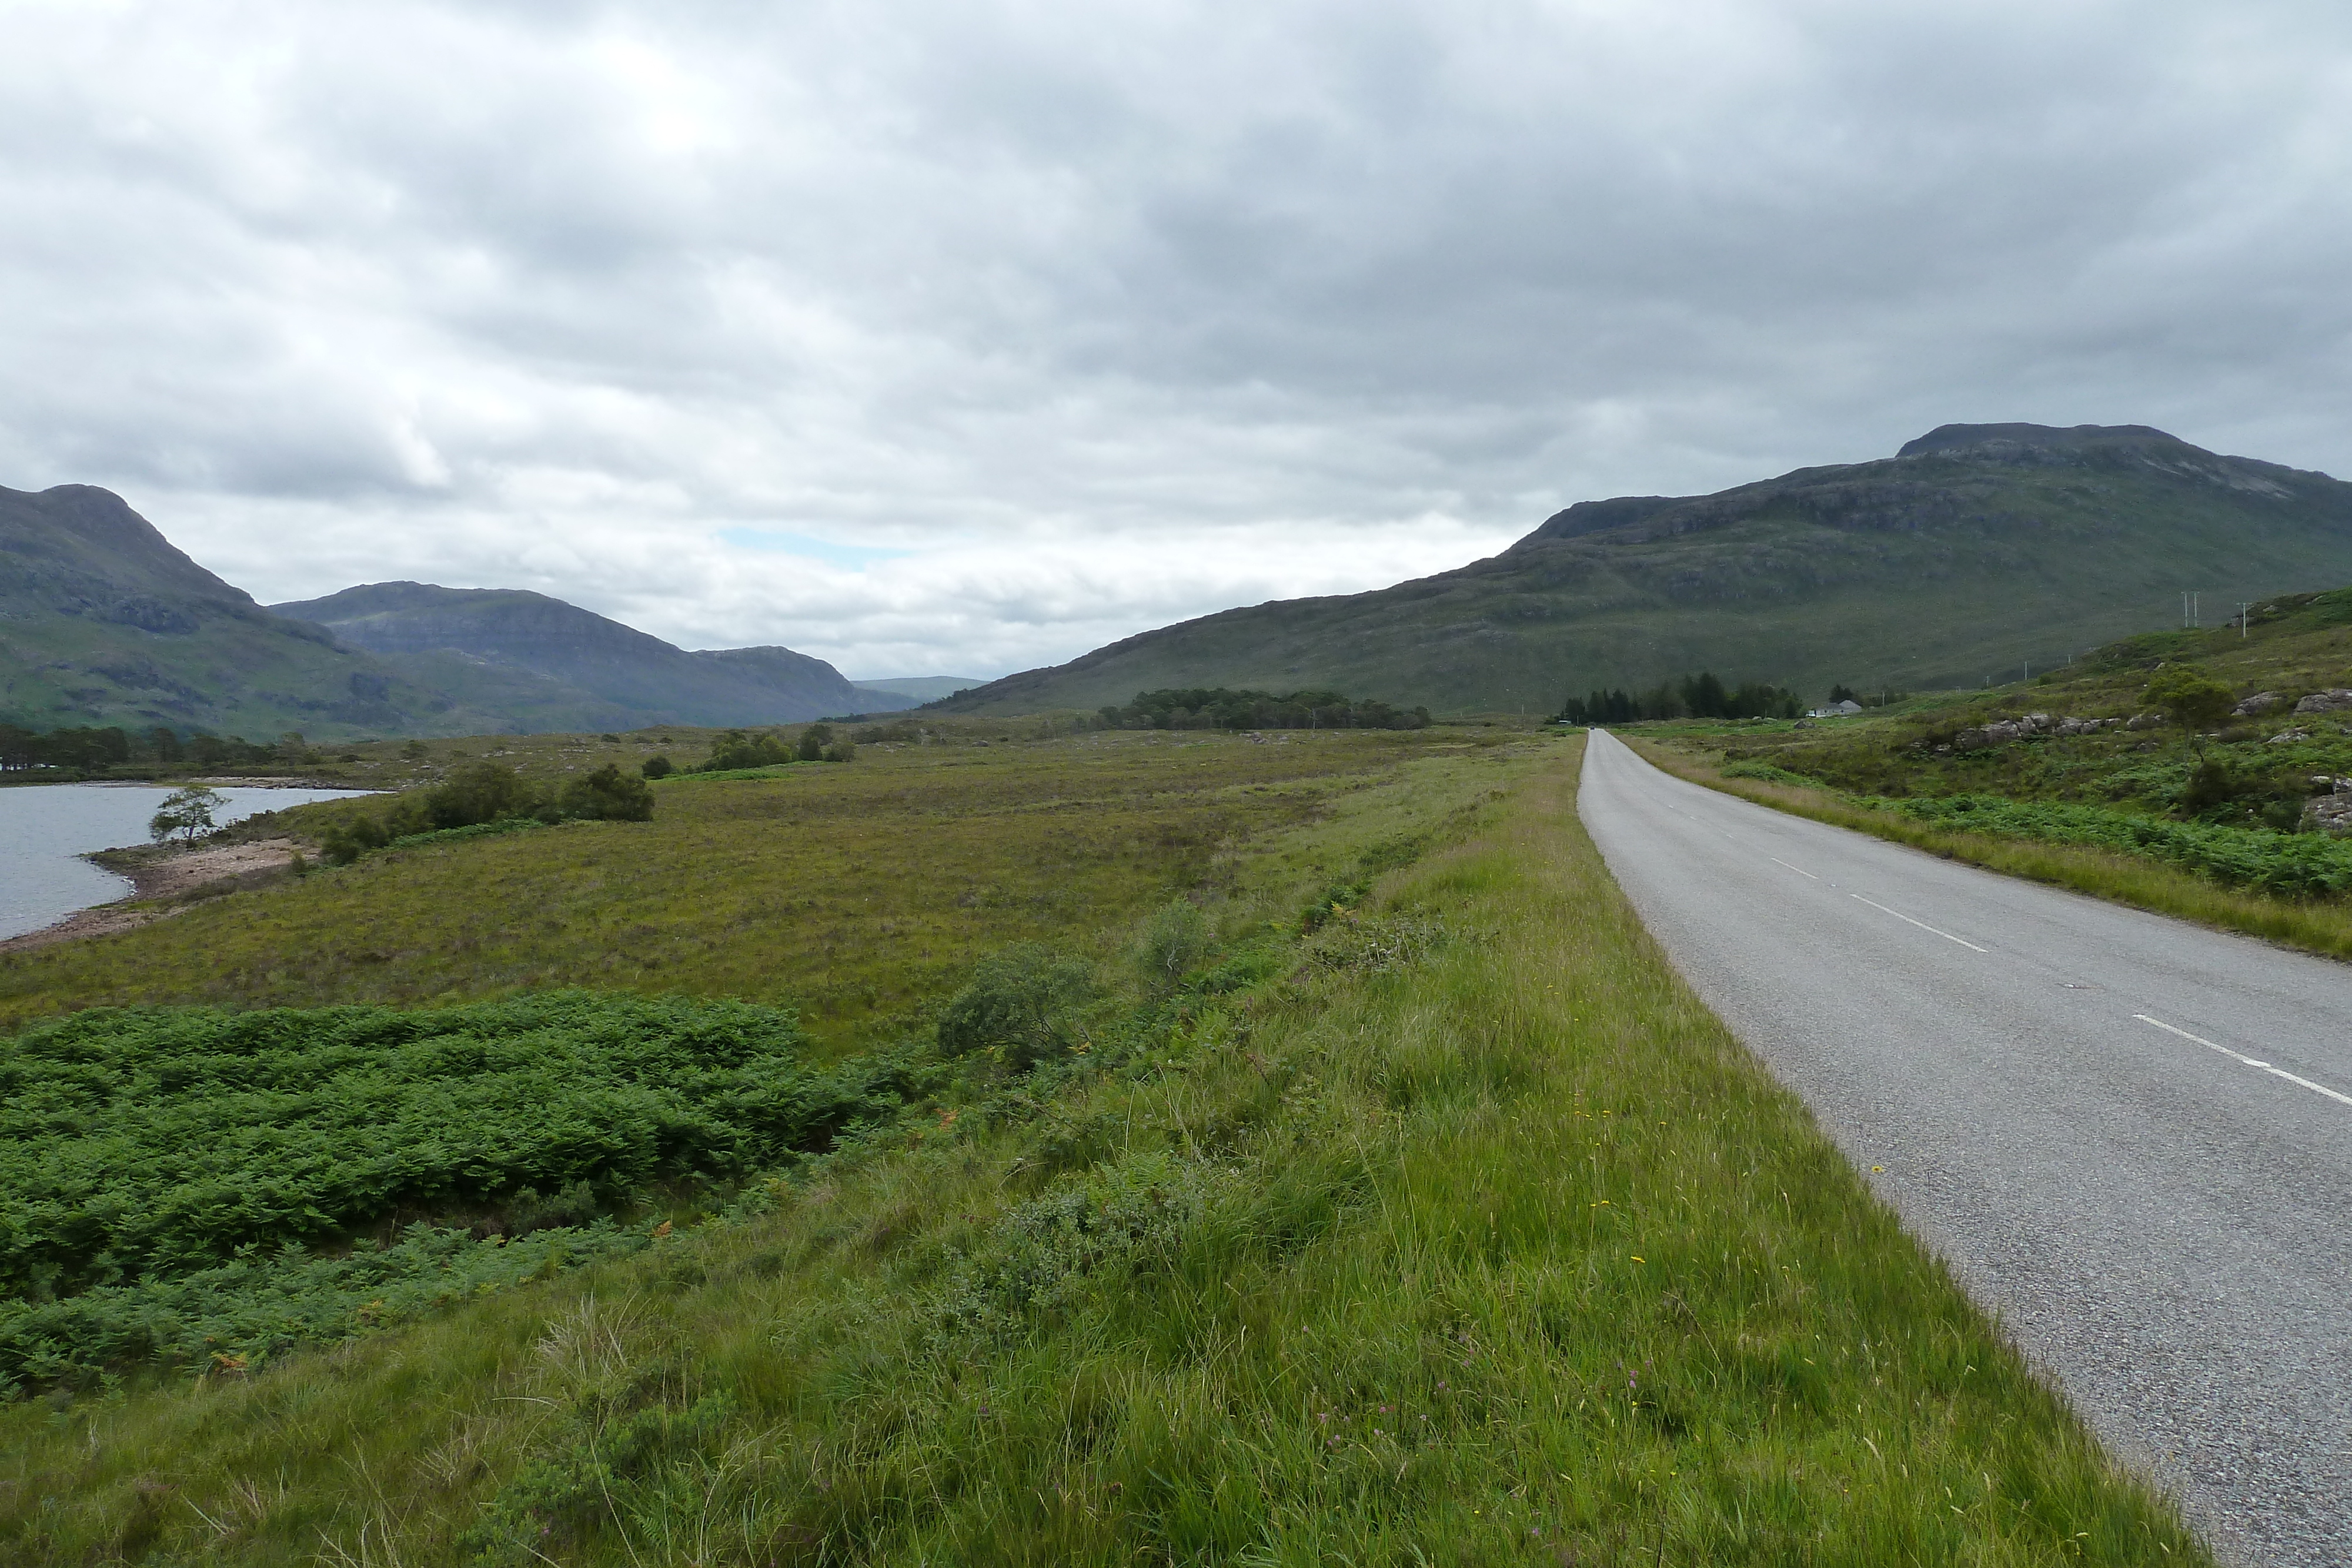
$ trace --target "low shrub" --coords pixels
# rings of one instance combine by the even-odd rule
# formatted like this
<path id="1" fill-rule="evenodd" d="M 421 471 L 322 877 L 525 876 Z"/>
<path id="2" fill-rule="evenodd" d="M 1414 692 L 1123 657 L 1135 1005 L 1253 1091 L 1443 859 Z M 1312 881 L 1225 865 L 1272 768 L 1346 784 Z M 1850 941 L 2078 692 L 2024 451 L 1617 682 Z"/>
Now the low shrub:
<path id="1" fill-rule="evenodd" d="M 0 1286 L 33 1300 L 216 1266 L 247 1248 L 331 1244 L 388 1217 L 474 1209 L 586 1186 L 607 1207 L 667 1178 L 733 1176 L 829 1145 L 842 1132 L 895 1115 L 914 1080 L 908 1063 L 868 1057 L 814 1071 L 801 1063 L 805 1040 L 792 1011 L 735 1003 L 561 992 L 496 1003 L 411 1011 L 371 1006 L 232 1013 L 200 1008 L 93 1009 L 19 1036 L 0 1066 Z"/>
<path id="2" fill-rule="evenodd" d="M 1082 1013 L 1101 993 L 1086 964 L 1035 943 L 1015 943 L 976 964 L 971 978 L 944 1009 L 936 1029 L 940 1054 L 950 1059 L 984 1056 L 1012 1070 L 1024 1070 L 1073 1051 L 1083 1040 Z"/>
<path id="3" fill-rule="evenodd" d="M 1942 827 L 2105 848 L 2153 856 L 2225 884 L 2290 896 L 2336 895 L 2352 890 L 2352 843 L 2320 835 L 2179 821 L 2092 806 L 2015 801 L 1998 797 L 1966 795 L 1935 799 L 1865 800 L 1863 804 Z"/>

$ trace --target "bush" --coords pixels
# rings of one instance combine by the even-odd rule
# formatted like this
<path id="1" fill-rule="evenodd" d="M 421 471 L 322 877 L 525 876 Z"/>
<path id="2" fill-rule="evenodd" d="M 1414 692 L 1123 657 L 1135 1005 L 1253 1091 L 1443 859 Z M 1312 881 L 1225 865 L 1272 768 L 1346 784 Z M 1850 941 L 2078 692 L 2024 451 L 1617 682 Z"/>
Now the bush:
<path id="1" fill-rule="evenodd" d="M 1149 986 L 1161 990 L 1171 988 L 1204 960 L 1212 946 L 1212 936 L 1204 914 L 1190 901 L 1180 897 L 1154 911 L 1147 920 L 1135 956 Z"/>
<path id="2" fill-rule="evenodd" d="M 646 821 L 652 820 L 653 794 L 646 779 L 623 775 L 615 765 L 607 764 L 564 786 L 558 803 L 564 817 L 580 820 Z"/>
<path id="3" fill-rule="evenodd" d="M 952 1059 L 983 1054 L 1017 1071 L 1072 1051 L 1081 1040 L 1081 1011 L 1099 994 L 1087 966 L 1034 942 L 1010 946 L 976 965 L 971 981 L 946 1007 L 936 1030 L 940 1053 Z"/>
<path id="4" fill-rule="evenodd" d="M 800 736 L 795 750 L 797 760 L 814 761 L 823 759 L 826 745 L 833 740 L 833 731 L 828 725 L 820 723 L 807 727 Z"/>
<path id="5" fill-rule="evenodd" d="M 514 769 L 484 758 L 465 763 L 446 780 L 425 792 L 425 812 L 431 829 L 449 829 L 493 821 L 502 818 L 536 816 L 551 806 L 546 790 Z"/>
<path id="6" fill-rule="evenodd" d="M 656 755 L 644 761 L 640 768 L 641 777 L 648 780 L 656 780 L 668 777 L 676 770 L 673 762 L 665 755 Z"/>

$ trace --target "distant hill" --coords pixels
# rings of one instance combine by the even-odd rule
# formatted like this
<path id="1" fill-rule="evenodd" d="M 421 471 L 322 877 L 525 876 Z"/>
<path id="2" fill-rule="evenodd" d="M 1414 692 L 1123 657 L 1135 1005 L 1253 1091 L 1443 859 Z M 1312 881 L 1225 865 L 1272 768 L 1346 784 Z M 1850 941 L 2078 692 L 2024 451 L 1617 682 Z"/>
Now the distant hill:
<path id="1" fill-rule="evenodd" d="M 854 686 L 827 663 L 779 646 L 692 653 L 560 601 L 527 591 L 454 590 L 415 583 L 372 584 L 313 601 L 266 608 L 188 558 L 117 496 L 94 486 L 63 486 L 35 494 L 0 488 L 0 722 L 41 731 L 87 726 L 166 727 L 268 740 L 294 729 L 316 742 L 360 736 L 443 735 L 629 728 L 651 725 L 760 725 L 914 706 L 916 698 Z"/>
<path id="2" fill-rule="evenodd" d="M 62 486 L 34 494 L 0 488 L 0 721 L 41 730 L 94 725 L 197 728 L 266 741 L 292 729 L 318 737 L 353 734 L 457 733 L 495 727 L 495 720 L 309 624 L 276 616 L 181 552 L 115 494 L 87 486 Z"/>
<path id="3" fill-rule="evenodd" d="M 1549 707 L 1597 686 L 1638 686 L 1696 668 L 1820 695 L 1833 683 L 1927 689 L 1978 685 L 2129 634 L 2177 623 L 2180 592 L 2200 591 L 2206 620 L 2216 622 L 2240 600 L 2326 587 L 2352 578 L 2352 484 L 2268 463 L 2212 454 L 2149 427 L 1953 423 L 1909 443 L 1892 459 L 1809 468 L 1702 497 L 1629 497 L 1579 504 L 1553 516 L 1498 557 L 1366 594 L 1272 601 L 1141 633 L 1054 667 L 1016 674 L 939 704 L 948 711 L 1015 712 L 1128 702 L 1138 691 L 1176 686 L 1323 687 L 1444 711 Z"/>
<path id="4" fill-rule="evenodd" d="M 986 684 L 985 680 L 978 677 L 926 676 L 922 677 L 897 677 L 856 682 L 861 690 L 876 691 L 909 699 L 915 703 L 929 703 Z"/>
<path id="5" fill-rule="evenodd" d="M 825 662 L 777 646 L 692 653 L 563 601 L 527 591 L 454 589 L 405 581 L 362 585 L 320 599 L 273 605 L 273 613 L 317 624 L 422 683 L 428 681 L 468 703 L 510 714 L 521 730 L 631 728 L 661 724 L 720 726 L 789 723 L 829 716 L 913 706 L 913 699 L 861 692 Z"/>

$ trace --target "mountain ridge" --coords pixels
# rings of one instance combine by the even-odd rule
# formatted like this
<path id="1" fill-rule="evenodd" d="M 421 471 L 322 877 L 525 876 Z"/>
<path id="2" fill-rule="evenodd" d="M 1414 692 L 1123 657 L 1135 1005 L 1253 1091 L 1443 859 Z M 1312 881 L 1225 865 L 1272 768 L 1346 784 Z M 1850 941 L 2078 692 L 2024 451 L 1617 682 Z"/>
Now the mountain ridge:
<path id="1" fill-rule="evenodd" d="M 271 738 L 296 729 L 316 741 L 370 735 L 448 735 L 629 728 L 650 725 L 756 725 L 913 706 L 912 697 L 855 686 L 823 661 L 779 646 L 692 653 L 562 601 L 520 590 L 452 590 L 415 583 L 363 585 L 320 599 L 265 607 L 189 557 L 120 497 L 97 486 L 66 485 L 34 493 L 0 487 L 0 721 L 37 730 L 115 725 Z"/>
<path id="2" fill-rule="evenodd" d="M 714 726 L 790 723 L 858 711 L 883 711 L 913 706 L 911 700 L 859 689 L 824 661 L 779 646 L 691 652 L 576 605 L 525 589 L 456 589 L 406 580 L 357 585 L 320 598 L 274 604 L 272 612 L 314 623 L 419 678 L 431 676 L 478 702 L 499 699 L 527 708 L 534 719 L 554 728 L 608 728 L 665 724 Z"/>
<path id="3" fill-rule="evenodd" d="M 1596 686 L 1639 687 L 1696 668 L 1819 694 L 1832 684 L 1955 686 L 2167 623 L 2181 590 L 2247 598 L 2332 586 L 2352 578 L 2352 484 L 2257 459 L 2222 456 L 2147 426 L 2010 424 L 1943 424 L 1886 458 L 1806 467 L 1700 497 L 1626 496 L 1580 503 L 1555 513 L 1500 553 L 1450 570 L 1360 594 L 1272 601 L 1131 635 L 1062 664 L 1016 674 L 936 705 L 950 712 L 1096 706 L 1166 686 L 1327 687 L 1448 711 L 1545 708 Z"/>

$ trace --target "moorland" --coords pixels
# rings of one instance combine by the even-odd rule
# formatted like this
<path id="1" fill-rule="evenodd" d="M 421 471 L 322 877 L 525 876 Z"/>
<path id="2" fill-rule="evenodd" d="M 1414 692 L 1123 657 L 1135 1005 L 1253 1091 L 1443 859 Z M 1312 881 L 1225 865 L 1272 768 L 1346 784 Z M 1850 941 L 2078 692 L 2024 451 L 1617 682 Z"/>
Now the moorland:
<path id="1" fill-rule="evenodd" d="M 674 774 L 653 783 L 651 821 L 586 821 L 383 847 L 105 939 L 0 957 L 7 1115 L 28 1157 L 0 1167 L 16 1214 L 0 1333 L 15 1397 L 0 1408 L 0 1553 L 26 1563 L 579 1563 L 1241 1561 L 2207 1562 L 2169 1506 L 2103 1451 L 1783 1092 L 1681 985 L 1643 934 L 1575 820 L 1576 737 L 1502 727 L 1247 735 L 967 723 L 820 761 Z M 551 782 L 633 741 L 391 747 L 378 776 L 443 781 L 497 749 Z M 311 836 L 375 801 L 287 812 L 263 831 Z"/>

